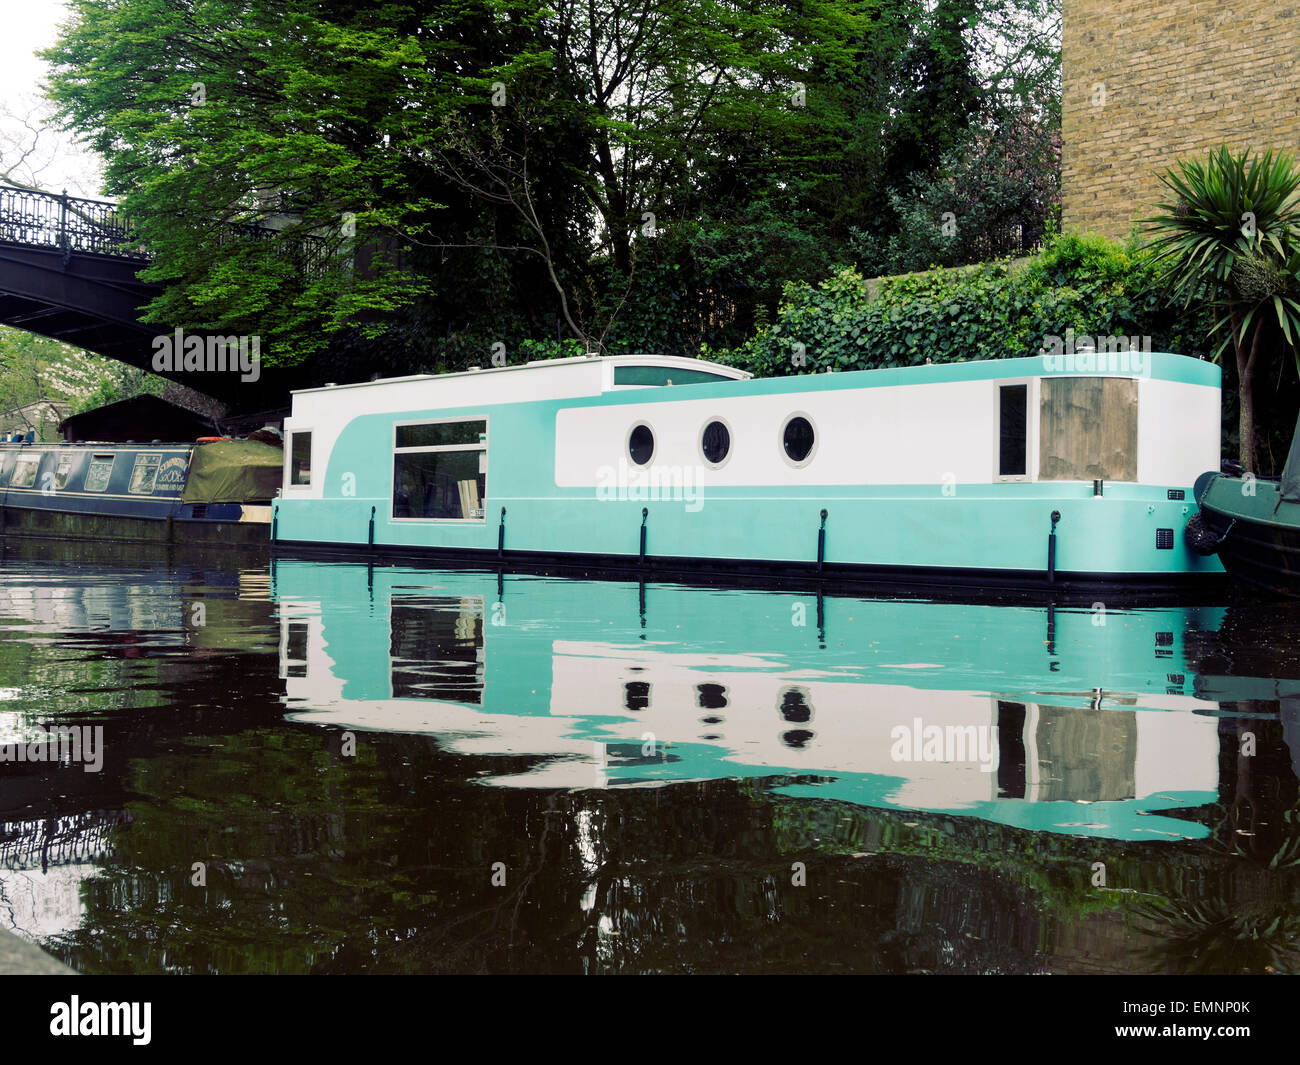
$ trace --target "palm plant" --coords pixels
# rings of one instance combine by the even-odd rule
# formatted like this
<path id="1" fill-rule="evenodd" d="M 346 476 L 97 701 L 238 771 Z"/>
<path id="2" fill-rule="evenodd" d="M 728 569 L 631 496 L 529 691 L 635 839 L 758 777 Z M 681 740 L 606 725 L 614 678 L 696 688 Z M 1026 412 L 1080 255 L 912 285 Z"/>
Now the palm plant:
<path id="1" fill-rule="evenodd" d="M 1239 390 L 1239 458 L 1246 470 L 1256 469 L 1253 386 L 1265 337 L 1273 323 L 1300 363 L 1300 176 L 1289 154 L 1268 149 L 1261 157 L 1248 152 L 1234 153 L 1223 144 L 1204 160 L 1181 160 L 1159 177 L 1174 199 L 1156 205 L 1160 213 L 1143 221 L 1150 236 L 1147 243 L 1156 256 L 1169 290 L 1186 307 L 1201 300 L 1209 304 L 1215 325 L 1210 334 L 1222 334 L 1213 356 L 1216 362 L 1230 345 L 1235 355 Z"/>

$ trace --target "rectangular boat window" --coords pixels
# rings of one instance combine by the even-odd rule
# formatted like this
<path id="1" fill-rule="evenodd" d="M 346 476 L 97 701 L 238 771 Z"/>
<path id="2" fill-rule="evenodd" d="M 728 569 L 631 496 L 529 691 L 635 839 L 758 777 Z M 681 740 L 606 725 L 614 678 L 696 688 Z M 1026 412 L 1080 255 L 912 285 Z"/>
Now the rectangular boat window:
<path id="1" fill-rule="evenodd" d="M 396 426 L 396 448 L 462 446 L 476 446 L 485 439 L 487 421 L 481 420 L 444 422 L 403 425 Z"/>
<path id="2" fill-rule="evenodd" d="M 11 487 L 30 487 L 34 485 L 42 457 L 42 453 L 21 455 L 17 460 L 11 482 Z"/>
<path id="3" fill-rule="evenodd" d="M 153 492 L 161 460 L 161 455 L 157 453 L 151 454 L 137 454 L 128 486 L 128 492 L 134 494 L 149 494 Z"/>
<path id="4" fill-rule="evenodd" d="M 58 461 L 54 477 L 54 489 L 61 490 L 65 488 L 72 472 L 73 462 L 71 456 L 61 456 Z"/>
<path id="5" fill-rule="evenodd" d="M 1003 477 L 1022 477 L 1027 475 L 1027 410 L 1028 388 L 1026 384 L 999 386 L 999 431 L 998 476 Z"/>
<path id="6" fill-rule="evenodd" d="M 97 454 L 92 457 L 87 473 L 84 487 L 86 491 L 102 492 L 106 490 L 109 482 L 115 459 L 113 455 Z"/>
<path id="7" fill-rule="evenodd" d="M 311 432 L 295 432 L 291 434 L 290 459 L 290 485 L 309 485 L 311 481 L 311 448 L 312 436 Z"/>
<path id="8" fill-rule="evenodd" d="M 698 383 L 716 383 L 734 379 L 715 373 L 689 368 L 658 366 L 618 366 L 614 368 L 613 382 L 614 386 L 655 386 L 684 385 Z"/>
<path id="9" fill-rule="evenodd" d="M 392 517 L 397 518 L 485 521 L 487 460 L 487 420 L 479 420 L 448 421 L 395 426 L 395 435 Z"/>

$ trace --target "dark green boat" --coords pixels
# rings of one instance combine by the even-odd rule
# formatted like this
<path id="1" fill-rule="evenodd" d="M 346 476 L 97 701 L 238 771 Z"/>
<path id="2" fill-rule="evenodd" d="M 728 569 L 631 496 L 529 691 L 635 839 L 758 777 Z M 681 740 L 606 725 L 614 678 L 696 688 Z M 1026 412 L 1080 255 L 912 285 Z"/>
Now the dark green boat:
<path id="1" fill-rule="evenodd" d="M 1300 598 L 1300 420 L 1281 478 L 1260 478 L 1238 472 L 1202 475 L 1193 490 L 1201 512 L 1186 525 L 1185 534 L 1188 545 L 1201 554 L 1217 553 L 1226 571 L 1233 579 L 1272 593 Z"/>

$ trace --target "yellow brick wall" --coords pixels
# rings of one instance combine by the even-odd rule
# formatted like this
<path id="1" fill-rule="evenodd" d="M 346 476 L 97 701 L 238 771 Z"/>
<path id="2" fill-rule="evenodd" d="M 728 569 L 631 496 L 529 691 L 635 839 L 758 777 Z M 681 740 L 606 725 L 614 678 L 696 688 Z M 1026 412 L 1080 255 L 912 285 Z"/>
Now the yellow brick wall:
<path id="1" fill-rule="evenodd" d="M 1062 173 L 1063 229 L 1125 238 L 1137 220 L 1154 212 L 1151 205 L 1166 198 L 1157 176 L 1180 156 L 1202 155 L 1223 142 L 1235 149 L 1285 148 L 1300 163 L 1300 0 L 1223 0 L 1216 2 L 1181 0 L 1063 0 L 1063 44 Z"/>

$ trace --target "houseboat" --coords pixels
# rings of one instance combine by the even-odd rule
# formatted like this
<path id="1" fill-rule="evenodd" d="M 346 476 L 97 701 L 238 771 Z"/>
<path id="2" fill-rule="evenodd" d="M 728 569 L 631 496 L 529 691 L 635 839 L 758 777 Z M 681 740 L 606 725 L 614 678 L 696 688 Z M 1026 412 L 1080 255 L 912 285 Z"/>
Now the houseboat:
<path id="1" fill-rule="evenodd" d="M 23 439 L 0 442 L 0 530 L 6 538 L 27 536 L 105 541 L 173 542 L 207 546 L 266 546 L 269 542 L 270 502 L 279 487 L 283 462 L 280 449 L 258 441 L 221 439 L 203 442 L 134 444 L 106 443 L 41 443 Z"/>
<path id="2" fill-rule="evenodd" d="M 758 379 L 726 365 L 672 356 L 592 356 L 297 391 L 287 420 L 284 482 L 273 508 L 272 536 L 279 551 L 357 550 L 513 565 L 575 564 L 596 570 L 691 571 L 744 576 L 765 574 L 990 586 L 1202 583 L 1223 571 L 1218 561 L 1188 549 L 1181 532 L 1195 509 L 1191 488 L 1199 472 L 1219 463 L 1221 371 L 1211 363 L 1172 354 L 1112 352 L 1062 365 L 1050 356 Z"/>

